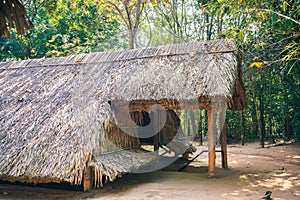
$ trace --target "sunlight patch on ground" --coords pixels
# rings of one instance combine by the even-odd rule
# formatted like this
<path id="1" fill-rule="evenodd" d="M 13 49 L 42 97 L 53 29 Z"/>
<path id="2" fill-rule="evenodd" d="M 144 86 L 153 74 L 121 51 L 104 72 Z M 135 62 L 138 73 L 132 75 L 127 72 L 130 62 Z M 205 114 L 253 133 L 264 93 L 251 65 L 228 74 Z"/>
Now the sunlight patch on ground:
<path id="1" fill-rule="evenodd" d="M 245 173 L 244 175 L 240 175 L 240 179 L 243 180 L 247 180 L 251 177 L 259 177 L 259 175 L 257 174 L 248 174 L 246 175 Z"/>
<path id="2" fill-rule="evenodd" d="M 230 160 L 229 162 L 228 160 L 228 165 L 231 166 L 238 166 L 238 161 L 236 160 Z"/>
<path id="3" fill-rule="evenodd" d="M 285 178 L 279 177 L 273 177 L 275 178 L 271 178 L 263 180 L 259 180 L 254 183 L 252 183 L 251 187 L 256 187 L 261 186 L 269 188 L 273 188 L 275 187 L 282 191 L 289 190 L 295 186 L 294 180 L 290 180 L 284 177 Z"/>
<path id="4" fill-rule="evenodd" d="M 243 174 L 245 175 L 240 175 L 239 177 L 240 181 L 251 185 L 252 183 L 256 181 L 256 179 L 260 176 L 257 174 L 246 174 L 248 175 Z"/>
<path id="5" fill-rule="evenodd" d="M 248 178 L 247 175 L 240 175 L 240 179 L 245 180 L 249 179 Z"/>
<path id="6" fill-rule="evenodd" d="M 296 191 L 294 192 L 293 193 L 294 196 L 299 196 L 300 198 L 300 191 Z"/>
<path id="7" fill-rule="evenodd" d="M 253 155 L 247 155 L 248 158 L 257 158 L 259 156 Z"/>
<path id="8" fill-rule="evenodd" d="M 275 174 L 272 176 L 278 177 L 291 176 L 291 174 L 289 173 L 282 173 L 280 174 Z"/>
<path id="9" fill-rule="evenodd" d="M 285 157 L 295 159 L 300 159 L 300 155 L 288 155 Z"/>
<path id="10" fill-rule="evenodd" d="M 248 189 L 242 189 L 242 191 L 246 192 L 250 192 L 250 190 Z"/>
<path id="11" fill-rule="evenodd" d="M 287 155 L 286 157 L 288 162 L 294 163 L 298 163 L 300 158 L 300 155 Z"/>
<path id="12" fill-rule="evenodd" d="M 291 157 L 294 159 L 300 159 L 300 155 L 295 155 Z"/>
<path id="13" fill-rule="evenodd" d="M 276 188 L 281 191 L 286 191 L 296 187 L 300 186 L 300 175 L 296 176 L 292 176 L 292 174 L 288 173 L 273 173 L 269 177 L 265 179 L 261 179 L 259 178 L 259 174 L 248 174 L 240 175 L 239 178 L 242 182 L 248 182 L 250 186 L 250 187 L 255 188 L 260 187 L 264 187 L 272 189 L 272 188 Z"/>
<path id="14" fill-rule="evenodd" d="M 249 197 L 253 195 L 253 191 L 251 191 L 248 189 L 240 189 L 242 190 L 237 190 L 233 192 L 230 192 L 222 194 L 222 198 L 223 197 L 226 199 L 235 200 L 248 199 L 252 199 L 254 198 L 249 198 Z M 247 198 L 245 198 L 246 196 Z"/>
<path id="15" fill-rule="evenodd" d="M 235 192 L 228 193 L 229 195 L 234 196 L 238 196 L 239 195 L 239 191 L 235 191 Z"/>

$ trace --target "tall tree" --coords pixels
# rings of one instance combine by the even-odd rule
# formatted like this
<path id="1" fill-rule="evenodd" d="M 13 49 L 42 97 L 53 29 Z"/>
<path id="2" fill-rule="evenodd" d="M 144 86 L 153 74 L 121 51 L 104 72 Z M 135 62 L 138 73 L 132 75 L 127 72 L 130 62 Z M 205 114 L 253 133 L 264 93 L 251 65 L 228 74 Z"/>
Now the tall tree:
<path id="1" fill-rule="evenodd" d="M 132 49 L 136 47 L 137 41 L 136 42 L 137 36 L 137 32 L 141 22 L 144 9 L 145 5 L 148 2 L 144 0 L 110 0 L 112 1 L 99 0 L 98 3 L 109 6 L 111 10 L 116 12 L 115 14 L 119 15 L 122 21 L 125 25 L 127 29 L 128 33 L 129 43 L 129 48 Z"/>
<path id="2" fill-rule="evenodd" d="M 10 33 L 8 29 L 11 28 L 15 28 L 17 33 L 19 34 L 23 34 L 28 30 L 34 27 L 31 21 L 27 15 L 25 8 L 21 0 L 0 0 L 0 37 L 4 36 L 8 38 L 10 38 Z"/>

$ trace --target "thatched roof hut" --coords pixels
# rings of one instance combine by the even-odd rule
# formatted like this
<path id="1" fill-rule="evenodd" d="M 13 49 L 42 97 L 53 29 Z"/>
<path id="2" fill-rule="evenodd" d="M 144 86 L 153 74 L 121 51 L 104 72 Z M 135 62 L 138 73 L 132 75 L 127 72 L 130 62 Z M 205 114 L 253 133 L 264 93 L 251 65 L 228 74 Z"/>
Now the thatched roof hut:
<path id="1" fill-rule="evenodd" d="M 242 83 L 238 50 L 233 41 L 217 40 L 211 41 L 190 43 L 121 51 L 84 54 L 74 56 L 55 58 L 47 58 L 0 63 L 0 179 L 4 180 L 40 183 L 65 181 L 75 184 L 82 184 L 84 179 L 92 179 L 95 187 L 101 186 L 103 176 L 113 181 L 118 175 L 134 171 L 154 159 L 152 154 L 140 154 L 139 141 L 136 137 L 123 133 L 114 126 L 114 114 L 111 108 L 125 108 L 131 112 L 147 111 L 154 110 L 152 105 L 159 104 L 165 109 L 196 109 L 203 108 L 210 109 L 211 105 L 225 103 L 217 100 L 221 97 L 225 97 L 228 109 L 241 110 L 246 106 L 245 91 Z"/>

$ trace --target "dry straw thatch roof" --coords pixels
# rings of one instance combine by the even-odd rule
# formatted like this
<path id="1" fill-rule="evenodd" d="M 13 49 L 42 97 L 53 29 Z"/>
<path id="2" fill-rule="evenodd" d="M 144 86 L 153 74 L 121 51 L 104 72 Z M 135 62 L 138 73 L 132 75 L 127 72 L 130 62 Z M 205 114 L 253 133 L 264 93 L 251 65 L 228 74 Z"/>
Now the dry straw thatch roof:
<path id="1" fill-rule="evenodd" d="M 240 66 L 239 53 L 233 41 L 216 40 L 207 42 L 162 46 L 158 48 L 151 48 L 140 51 L 132 51 L 125 55 L 130 59 L 122 62 L 119 67 L 115 69 L 100 92 L 107 93 L 109 100 L 120 101 L 131 102 L 131 110 L 137 110 L 150 109 L 143 106 L 145 104 L 152 104 L 159 103 L 163 104 L 165 108 L 180 109 L 178 108 L 189 109 L 210 108 L 212 101 L 218 101 L 222 97 L 226 98 L 229 109 L 237 110 L 241 110 L 246 106 L 245 91 L 242 81 Z M 193 100 L 197 101 L 196 106 Z M 143 59 L 134 59 L 138 57 Z"/>
<path id="2" fill-rule="evenodd" d="M 136 138 L 123 134 L 114 134 L 112 138 L 108 139 L 107 135 L 112 129 L 109 123 L 112 119 L 110 103 L 115 101 L 117 105 L 120 100 L 129 102 L 131 111 L 142 110 L 149 110 L 149 105 L 161 103 L 168 109 L 189 108 L 191 100 L 197 99 L 199 107 L 206 108 L 213 97 L 224 96 L 228 99 L 227 103 L 230 109 L 243 109 L 246 105 L 244 88 L 242 84 L 239 67 L 238 52 L 233 41 L 216 40 L 212 41 L 183 44 L 131 50 L 85 54 L 58 58 L 47 58 L 0 63 L 0 179 L 13 181 L 40 182 L 58 182 L 65 181 L 75 184 L 81 184 L 84 170 L 92 166 L 95 186 L 101 186 L 103 174 L 112 180 L 122 173 L 131 172 L 154 159 L 151 155 L 134 153 L 141 150 L 132 149 L 140 144 Z M 110 153 L 117 150 L 119 146 L 133 150 Z"/>

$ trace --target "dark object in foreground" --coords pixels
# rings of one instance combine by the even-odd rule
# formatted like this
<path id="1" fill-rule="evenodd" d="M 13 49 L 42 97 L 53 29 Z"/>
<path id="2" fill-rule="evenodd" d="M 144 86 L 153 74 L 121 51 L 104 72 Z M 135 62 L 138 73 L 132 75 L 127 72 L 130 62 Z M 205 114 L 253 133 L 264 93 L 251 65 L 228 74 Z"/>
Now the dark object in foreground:
<path id="1" fill-rule="evenodd" d="M 271 200 L 271 196 L 272 192 L 270 191 L 266 191 L 265 195 L 260 199 L 262 199 Z"/>

